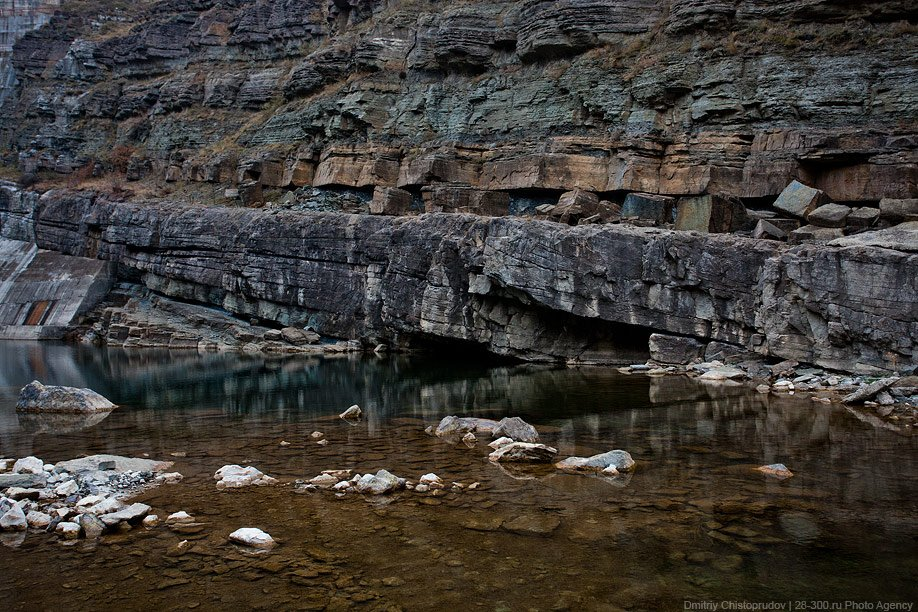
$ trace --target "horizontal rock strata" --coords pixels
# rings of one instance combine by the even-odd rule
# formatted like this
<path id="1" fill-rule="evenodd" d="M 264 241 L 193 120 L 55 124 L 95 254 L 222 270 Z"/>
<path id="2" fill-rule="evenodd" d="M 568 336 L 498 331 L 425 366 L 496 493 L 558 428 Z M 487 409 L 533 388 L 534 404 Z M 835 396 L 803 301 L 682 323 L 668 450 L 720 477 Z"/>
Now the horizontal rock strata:
<path id="1" fill-rule="evenodd" d="M 650 329 L 739 345 L 758 354 L 843 370 L 869 372 L 918 362 L 918 253 L 905 247 L 916 239 L 906 223 L 898 243 L 873 246 L 866 237 L 850 244 L 793 246 L 726 235 L 707 235 L 619 225 L 569 227 L 508 217 L 491 218 L 457 214 L 428 214 L 415 217 L 384 217 L 330 213 L 302 213 L 192 207 L 174 203 L 114 203 L 87 192 L 59 191 L 45 193 L 32 216 L 38 246 L 77 256 L 93 255 L 141 274 L 147 287 L 174 297 L 222 306 L 231 312 L 313 329 L 325 336 L 406 342 L 419 338 L 465 341 L 499 354 L 534 360 L 569 360 L 585 362 L 620 362 L 645 357 Z M 0 209 L 0 234 L 6 231 L 9 212 Z"/>

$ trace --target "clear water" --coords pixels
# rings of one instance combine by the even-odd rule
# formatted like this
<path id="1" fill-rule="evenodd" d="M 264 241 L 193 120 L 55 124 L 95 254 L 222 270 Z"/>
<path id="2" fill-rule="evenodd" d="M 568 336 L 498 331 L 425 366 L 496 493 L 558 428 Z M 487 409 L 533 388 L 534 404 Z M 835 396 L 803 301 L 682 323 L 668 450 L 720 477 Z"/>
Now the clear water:
<path id="1" fill-rule="evenodd" d="M 203 525 L 179 534 L 164 526 L 64 545 L 51 535 L 30 533 L 18 549 L 0 545 L 0 599 L 5 610 L 361 609 L 378 610 L 684 610 L 687 602 L 915 602 L 918 571 L 918 456 L 915 438 L 864 424 L 841 407 L 757 394 L 747 387 L 708 387 L 677 378 L 626 377 L 610 369 L 489 365 L 475 358 L 273 358 L 91 349 L 59 345 L 0 343 L 0 457 L 36 455 L 50 462 L 99 452 L 173 460 L 186 479 L 139 495 L 161 516 L 185 509 Z M 638 460 L 637 471 L 626 485 L 544 469 L 505 471 L 487 461 L 487 446 L 453 446 L 422 433 L 447 413 L 494 417 L 517 415 L 536 425 L 562 456 L 625 448 Z M 387 498 L 297 492 L 291 483 L 333 468 L 350 468 L 361 473 L 384 468 L 412 480 L 431 470 L 448 481 L 481 482 L 481 489 L 436 497 L 407 491 Z M 19 388 L 34 378 L 50 383 L 92 387 L 122 406 L 99 423 L 21 422 L 13 410 Z M 281 480 L 281 486 L 219 492 L 211 475 L 226 463 L 250 464 Z M 281 543 L 268 555 L 250 555 L 227 542 L 227 534 L 241 526 L 263 528 Z M 786 463 L 797 475 L 784 483 L 763 477 L 751 468 L 774 461 Z M 335 416 L 352 403 L 360 404 L 368 418 L 356 427 Z M 315 429 L 324 432 L 331 443 L 323 448 L 308 437 Z"/>

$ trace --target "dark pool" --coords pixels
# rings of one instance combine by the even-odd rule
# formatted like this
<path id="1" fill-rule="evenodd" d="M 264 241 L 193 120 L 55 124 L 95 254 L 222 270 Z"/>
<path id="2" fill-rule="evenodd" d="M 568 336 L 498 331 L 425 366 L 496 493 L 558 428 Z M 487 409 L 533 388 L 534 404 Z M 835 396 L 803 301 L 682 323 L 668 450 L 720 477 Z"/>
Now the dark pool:
<path id="1" fill-rule="evenodd" d="M 0 546 L 0 600 L 8 610 L 355 609 L 382 610 L 683 610 L 733 602 L 843 609 L 846 602 L 893 603 L 914 602 L 918 593 L 918 456 L 916 438 L 863 423 L 841 406 L 763 395 L 746 386 L 704 386 L 685 379 L 620 375 L 615 369 L 498 365 L 470 357 L 283 358 L 96 349 L 49 344 L 1 343 L 0 348 L 0 457 L 35 455 L 52 462 L 86 454 L 107 453 L 172 460 L 186 479 L 139 495 L 161 516 L 184 509 L 205 525 L 195 533 L 177 533 L 164 526 L 65 545 L 54 536 L 30 532 L 18 548 Z M 428 437 L 423 430 L 447 414 L 524 417 L 564 456 L 593 454 L 616 448 L 628 450 L 639 464 L 631 480 L 617 482 L 542 469 L 504 470 L 488 461 L 485 443 L 469 448 Z M 437 497 L 408 491 L 383 498 L 298 492 L 292 483 L 331 468 L 351 468 L 360 473 L 385 468 L 409 480 L 431 471 L 450 481 L 482 486 Z M 35 377 L 45 383 L 93 387 L 121 407 L 99 422 L 19 420 L 13 408 L 19 389 Z M 252 465 L 282 481 L 279 486 L 218 492 L 211 474 L 228 462 Z M 282 544 L 268 555 L 250 555 L 227 542 L 227 534 L 239 527 L 261 527 Z M 752 469 L 772 462 L 784 462 L 797 476 L 787 481 L 770 480 Z M 353 427 L 335 416 L 354 402 L 363 408 L 367 419 Z M 322 430 L 331 444 L 320 446 L 308 435 Z"/>

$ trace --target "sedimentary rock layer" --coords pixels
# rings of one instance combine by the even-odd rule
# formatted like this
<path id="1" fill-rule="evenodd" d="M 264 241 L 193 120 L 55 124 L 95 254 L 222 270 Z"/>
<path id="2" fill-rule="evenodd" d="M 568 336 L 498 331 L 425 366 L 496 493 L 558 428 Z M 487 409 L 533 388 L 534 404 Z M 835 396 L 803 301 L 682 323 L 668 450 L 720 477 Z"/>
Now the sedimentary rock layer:
<path id="1" fill-rule="evenodd" d="M 918 361 L 918 252 L 913 228 L 900 229 L 903 250 L 873 246 L 868 238 L 843 246 L 791 246 L 728 235 L 710 235 L 617 225 L 571 227 L 510 217 L 488 218 L 458 214 L 426 214 L 414 218 L 193 207 L 176 203 L 119 203 L 103 199 L 90 192 L 55 191 L 44 194 L 31 217 L 38 246 L 73 255 L 99 257 L 143 274 L 145 285 L 168 295 L 222 306 L 231 311 L 289 324 L 308 324 L 324 335 L 400 342 L 419 337 L 469 341 L 496 353 L 536 360 L 613 361 L 631 358 L 652 329 L 742 345 L 760 354 L 850 371 L 893 369 Z M 21 216 L 0 209 L 0 232 L 22 230 Z"/>

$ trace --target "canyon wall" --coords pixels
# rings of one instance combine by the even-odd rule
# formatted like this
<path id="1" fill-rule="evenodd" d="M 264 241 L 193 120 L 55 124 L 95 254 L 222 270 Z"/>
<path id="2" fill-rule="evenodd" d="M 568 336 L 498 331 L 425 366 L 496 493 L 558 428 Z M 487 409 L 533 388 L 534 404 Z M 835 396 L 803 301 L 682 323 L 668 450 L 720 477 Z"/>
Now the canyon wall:
<path id="1" fill-rule="evenodd" d="M 788 245 L 739 237 L 617 225 L 569 227 L 555 223 L 514 218 L 448 214 L 395 217 L 194 207 L 177 203 L 111 201 L 92 192 L 52 191 L 40 197 L 0 198 L 0 235 L 16 239 L 33 238 L 40 247 L 71 255 L 109 260 L 160 293 L 287 325 L 311 325 L 323 335 L 405 345 L 419 338 L 460 341 L 503 355 L 538 361 L 615 362 L 631 356 L 652 330 L 729 343 L 770 358 L 786 358 L 834 369 L 869 373 L 918 365 L 918 223 L 842 238 L 828 245 Z"/>
<path id="2" fill-rule="evenodd" d="M 130 181 L 158 181 L 166 193 L 191 182 L 213 187 L 194 199 L 231 204 L 237 193 L 224 187 L 253 181 L 265 189 L 402 187 L 420 200 L 423 190 L 441 185 L 507 193 L 523 203 L 579 187 L 615 200 L 628 191 L 680 195 L 715 193 L 768 202 L 794 178 L 824 190 L 833 201 L 873 203 L 883 198 L 914 198 L 918 192 L 918 93 L 918 48 L 915 4 L 907 1 L 771 0 L 483 0 L 448 4 L 417 0 L 223 0 L 108 2 L 70 0 L 46 26 L 16 42 L 11 59 L 20 83 L 2 104 L 0 144 L 8 160 L 26 170 L 71 173 L 88 165 L 92 175 L 119 168 Z"/>

